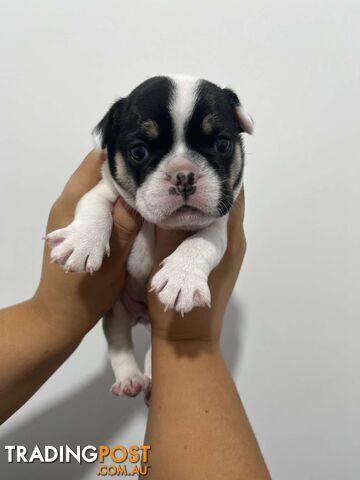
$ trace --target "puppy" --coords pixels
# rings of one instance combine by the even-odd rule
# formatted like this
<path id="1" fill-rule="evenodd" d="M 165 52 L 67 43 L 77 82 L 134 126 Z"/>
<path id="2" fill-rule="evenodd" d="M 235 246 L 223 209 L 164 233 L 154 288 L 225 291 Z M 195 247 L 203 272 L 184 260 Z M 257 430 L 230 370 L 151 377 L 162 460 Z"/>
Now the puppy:
<path id="1" fill-rule="evenodd" d="M 227 247 L 227 215 L 241 189 L 244 165 L 244 154 L 241 133 L 253 134 L 253 122 L 232 90 L 220 87 L 208 81 L 182 75 L 172 76 L 159 76 L 148 79 L 133 90 L 128 97 L 117 100 L 93 131 L 95 146 L 106 153 L 107 159 L 102 170 L 102 181 L 82 198 L 77 206 L 74 221 L 67 227 L 50 233 L 47 238 L 51 248 L 51 259 L 63 266 L 66 271 L 93 273 L 100 268 L 105 254 L 110 255 L 109 240 L 112 228 L 112 206 L 120 194 L 144 218 L 143 225 L 134 243 L 127 265 L 129 275 L 124 293 L 104 319 L 104 329 L 109 346 L 109 354 L 116 381 L 110 390 L 116 395 L 135 396 L 142 391 L 149 395 L 151 380 L 151 350 L 146 353 L 144 374 L 139 368 L 134 356 L 130 327 L 139 322 L 147 324 L 146 297 L 147 283 L 154 264 L 154 225 L 167 229 L 187 230 L 193 232 L 173 253 L 164 260 L 159 271 L 151 278 L 151 290 L 155 291 L 166 309 L 174 309 L 183 315 L 196 307 L 210 307 L 211 298 L 207 281 L 210 273 L 219 263 Z"/>

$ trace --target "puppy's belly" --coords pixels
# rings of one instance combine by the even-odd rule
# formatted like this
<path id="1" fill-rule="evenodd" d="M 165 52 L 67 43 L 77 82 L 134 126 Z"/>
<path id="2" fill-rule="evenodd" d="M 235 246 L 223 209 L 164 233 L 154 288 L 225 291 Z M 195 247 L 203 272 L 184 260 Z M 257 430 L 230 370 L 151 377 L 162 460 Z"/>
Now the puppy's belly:
<path id="1" fill-rule="evenodd" d="M 140 322 L 145 324 L 149 322 L 147 308 L 147 283 L 153 267 L 154 261 L 154 226 L 145 221 L 135 240 L 127 262 L 128 277 L 126 282 L 126 286 L 121 297 L 123 304 L 129 315 L 133 324 Z"/>
<path id="2" fill-rule="evenodd" d="M 126 285 L 121 297 L 122 302 L 131 319 L 133 326 L 137 323 L 141 323 L 146 324 L 149 322 L 147 306 L 147 300 L 146 289 L 147 281 L 136 280 L 129 275 Z"/>

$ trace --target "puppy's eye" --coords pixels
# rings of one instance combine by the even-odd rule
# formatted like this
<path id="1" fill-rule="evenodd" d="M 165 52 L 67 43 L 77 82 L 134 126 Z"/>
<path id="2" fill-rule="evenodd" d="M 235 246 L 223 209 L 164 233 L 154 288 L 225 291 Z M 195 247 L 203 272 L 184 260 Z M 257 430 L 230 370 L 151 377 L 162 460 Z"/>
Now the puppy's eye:
<path id="1" fill-rule="evenodd" d="M 214 148 L 216 152 L 220 154 L 224 154 L 228 152 L 231 148 L 232 144 L 230 139 L 228 137 L 222 136 L 217 136 L 214 142 Z"/>
<path id="2" fill-rule="evenodd" d="M 130 148 L 130 154 L 133 159 L 134 160 L 140 162 L 140 161 L 144 161 L 147 159 L 148 155 L 148 151 L 146 147 L 142 144 L 138 144 Z"/>

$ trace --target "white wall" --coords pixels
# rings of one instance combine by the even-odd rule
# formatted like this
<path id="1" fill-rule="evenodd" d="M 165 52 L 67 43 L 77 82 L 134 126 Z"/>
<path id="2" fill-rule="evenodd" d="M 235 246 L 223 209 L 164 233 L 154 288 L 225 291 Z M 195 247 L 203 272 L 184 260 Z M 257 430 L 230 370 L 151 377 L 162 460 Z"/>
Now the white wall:
<path id="1" fill-rule="evenodd" d="M 197 1 L 137 0 L 130 2 L 91 0 L 16 1 L 0 0 L 0 136 L 1 148 L 0 191 L 1 246 L 0 305 L 9 305 L 33 294 L 39 275 L 44 226 L 49 208 L 69 175 L 91 147 L 90 131 L 116 97 L 125 94 L 147 76 L 164 72 L 182 72 L 196 74 L 236 89 L 256 121 L 256 137 L 248 140 L 246 177 L 248 254 L 227 316 L 223 341 L 225 353 L 274 479 L 310 480 L 359 479 L 359 394 L 359 235 L 359 163 L 359 34 L 360 6 L 358 1 L 308 0 Z M 115 399 L 108 393 L 111 377 L 105 357 L 105 343 L 98 327 L 53 377 L 18 413 L 1 428 L 2 444 L 127 444 L 142 443 L 146 414 L 142 400 Z M 97 478 L 91 466 L 40 465 L 7 465 L 2 446 L 0 456 L 2 476 L 8 480 L 17 478 L 86 479 Z M 138 332 L 139 350 L 145 351 L 146 335 Z"/>

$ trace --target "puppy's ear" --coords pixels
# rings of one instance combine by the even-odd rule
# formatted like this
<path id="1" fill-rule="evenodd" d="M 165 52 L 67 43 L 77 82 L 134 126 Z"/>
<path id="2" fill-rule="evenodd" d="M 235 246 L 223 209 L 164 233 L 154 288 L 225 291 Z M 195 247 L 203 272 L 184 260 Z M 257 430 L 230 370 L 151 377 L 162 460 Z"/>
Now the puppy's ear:
<path id="1" fill-rule="evenodd" d="M 119 124 L 119 119 L 122 107 L 123 100 L 121 99 L 114 103 L 106 114 L 103 118 L 95 127 L 92 132 L 93 139 L 95 148 L 98 150 L 105 150 L 109 143 L 111 139 L 116 133 L 116 129 Z"/>
<path id="2" fill-rule="evenodd" d="M 251 135 L 254 133 L 254 123 L 250 115 L 246 112 L 241 104 L 239 99 L 235 92 L 229 88 L 224 88 L 223 91 L 228 99 L 228 100 L 235 110 L 236 116 L 241 132 L 245 132 Z"/>

